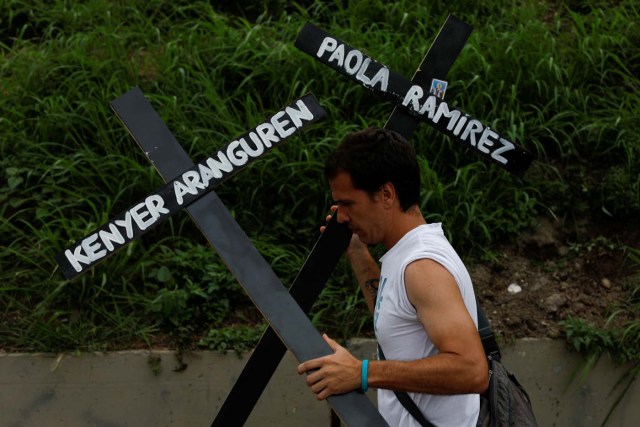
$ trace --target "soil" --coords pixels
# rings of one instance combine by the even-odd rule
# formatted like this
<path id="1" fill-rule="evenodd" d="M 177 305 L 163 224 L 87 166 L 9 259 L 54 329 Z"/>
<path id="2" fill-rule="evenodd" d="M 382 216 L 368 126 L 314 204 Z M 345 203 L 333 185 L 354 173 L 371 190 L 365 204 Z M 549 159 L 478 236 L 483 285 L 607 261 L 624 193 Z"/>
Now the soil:
<path id="1" fill-rule="evenodd" d="M 564 335 L 562 320 L 572 317 L 581 318 L 597 326 L 604 326 L 616 304 L 629 300 L 628 284 L 638 280 L 637 267 L 632 264 L 624 251 L 625 244 L 635 248 L 640 247 L 640 223 L 619 222 L 598 227 L 584 225 L 581 229 L 564 232 L 560 224 L 542 218 L 535 229 L 520 236 L 517 242 L 500 245 L 493 250 L 495 255 L 490 262 L 476 264 L 469 267 L 478 298 L 490 322 L 495 334 L 507 341 L 524 337 L 540 338 L 545 337 L 556 338 Z M 628 320 L 616 317 L 615 322 Z"/>

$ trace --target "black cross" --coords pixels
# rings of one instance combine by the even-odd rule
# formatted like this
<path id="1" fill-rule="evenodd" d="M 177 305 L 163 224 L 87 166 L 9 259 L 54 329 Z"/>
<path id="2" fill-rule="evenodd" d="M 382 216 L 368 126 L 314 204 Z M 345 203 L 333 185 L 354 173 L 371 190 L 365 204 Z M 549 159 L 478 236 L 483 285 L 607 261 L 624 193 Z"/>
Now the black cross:
<path id="1" fill-rule="evenodd" d="M 214 192 L 209 192 L 187 207 L 189 213 L 209 242 L 216 250 L 270 325 L 270 328 L 291 351 L 298 360 L 302 361 L 331 354 L 331 350 L 314 327 L 304 312 L 289 293 Z M 170 181 L 194 165 L 158 115 L 139 90 L 133 90 L 111 103 L 113 108 L 165 181 Z M 327 400 L 333 409 L 348 426 L 387 426 L 385 421 L 368 398 L 356 391 L 338 396 L 333 396 Z"/>
<path id="2" fill-rule="evenodd" d="M 70 279 L 86 271 L 111 254 L 148 231 L 182 208 L 186 208 L 207 239 L 212 244 L 276 333 L 300 361 L 331 354 L 331 350 L 243 231 L 213 191 L 214 187 L 305 126 L 323 117 L 325 113 L 312 95 L 308 95 L 280 111 L 263 123 L 196 165 L 192 162 L 139 89 L 135 88 L 111 103 L 113 108 L 148 157 L 168 184 L 124 212 L 76 244 L 57 254 L 56 259 L 66 277 Z M 387 425 L 371 402 L 363 395 L 354 392 L 328 399 L 333 408 L 348 425 L 363 425 L 382 426 Z"/>
<path id="3" fill-rule="evenodd" d="M 270 328 L 266 330 L 213 422 L 211 427 L 239 426 L 245 423 L 286 351 L 286 347 L 282 344 L 275 332 Z M 351 233 L 346 226 L 338 224 L 334 216 L 312 250 L 290 289 L 291 294 L 305 312 L 309 311 L 317 298 L 342 254 L 350 241 Z M 467 40 L 472 30 L 470 26 L 454 17 L 449 16 L 424 58 L 412 80 L 415 84 L 424 85 L 430 82 L 433 78 L 444 79 Z M 409 139 L 420 121 L 400 108 L 395 108 L 384 127 L 395 131 Z"/>

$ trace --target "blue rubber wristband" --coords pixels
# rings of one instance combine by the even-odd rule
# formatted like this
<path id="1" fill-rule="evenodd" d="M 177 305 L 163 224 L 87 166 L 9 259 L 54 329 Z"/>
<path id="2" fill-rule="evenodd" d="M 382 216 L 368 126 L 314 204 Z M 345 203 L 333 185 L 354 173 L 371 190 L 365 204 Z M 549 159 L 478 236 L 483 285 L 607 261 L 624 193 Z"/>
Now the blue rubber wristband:
<path id="1" fill-rule="evenodd" d="M 361 391 L 365 393 L 368 389 L 368 365 L 369 361 L 365 358 L 362 362 L 361 377 Z"/>

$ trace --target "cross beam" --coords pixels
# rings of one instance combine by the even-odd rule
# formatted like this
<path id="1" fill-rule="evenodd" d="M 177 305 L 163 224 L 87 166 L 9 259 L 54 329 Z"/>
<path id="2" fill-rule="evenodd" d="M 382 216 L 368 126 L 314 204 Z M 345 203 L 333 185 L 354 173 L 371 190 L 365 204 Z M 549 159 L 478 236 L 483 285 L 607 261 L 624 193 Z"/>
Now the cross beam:
<path id="1" fill-rule="evenodd" d="M 305 314 L 292 297 L 214 192 L 209 192 L 190 205 L 187 210 L 209 242 L 217 251 L 279 338 L 290 350 L 298 360 L 302 361 L 331 354 L 331 350 Z M 112 102 L 112 107 L 165 181 L 169 181 L 186 169 L 193 167 L 193 163 L 140 91 L 135 89 Z M 346 394 L 329 397 L 328 402 L 341 419 L 349 426 L 386 426 L 387 424 L 368 398 L 360 393 L 352 392 Z"/>
<path id="2" fill-rule="evenodd" d="M 422 85 L 411 82 L 364 53 L 311 24 L 307 23 L 299 34 L 295 44 L 299 49 L 362 85 L 383 98 L 392 102 L 417 119 L 426 123 L 449 136 L 464 146 L 472 149 L 482 156 L 497 164 L 514 175 L 522 176 L 533 160 L 532 154 L 461 110 L 452 108 Z"/>
<path id="3" fill-rule="evenodd" d="M 240 426 L 245 423 L 285 353 L 286 348 L 272 329 L 268 328 L 253 351 L 244 368 L 222 406 L 213 422 L 212 427 Z M 331 220 L 313 248 L 289 290 L 304 312 L 308 312 L 319 295 L 339 259 L 350 241 L 351 233 L 346 226 L 338 224 L 335 215 Z M 452 16 L 449 16 L 422 61 L 412 80 L 416 85 L 427 85 L 433 78 L 444 79 L 466 42 L 472 30 L 471 26 Z M 384 127 L 400 133 L 408 140 L 420 121 L 400 108 L 395 108 Z"/>
<path id="4" fill-rule="evenodd" d="M 325 116 L 325 112 L 312 95 L 306 95 L 277 113 L 211 156 L 174 174 L 166 185 L 137 203 L 77 243 L 56 255 L 56 259 L 66 278 L 70 280 L 86 271 L 127 244 L 143 235 L 183 208 L 212 190 L 218 185 L 274 148 L 280 143 L 300 130 Z M 148 149 L 151 153 L 159 148 L 151 145 Z"/>

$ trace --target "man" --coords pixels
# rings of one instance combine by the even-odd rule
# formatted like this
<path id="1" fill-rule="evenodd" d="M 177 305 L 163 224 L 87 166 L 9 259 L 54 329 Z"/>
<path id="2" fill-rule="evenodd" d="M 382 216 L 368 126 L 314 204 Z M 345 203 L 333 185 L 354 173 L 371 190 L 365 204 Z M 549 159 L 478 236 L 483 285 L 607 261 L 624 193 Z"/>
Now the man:
<path id="1" fill-rule="evenodd" d="M 365 300 L 374 317 L 374 328 L 377 340 L 387 360 L 372 361 L 368 364 L 358 360 L 337 343 L 325 335 L 325 339 L 335 353 L 328 356 L 304 362 L 298 366 L 298 373 L 310 372 L 305 380 L 318 399 L 368 387 L 378 388 L 378 408 L 390 426 L 420 426 L 398 400 L 393 391 L 406 391 L 416 403 L 425 417 L 436 426 L 475 426 L 479 411 L 479 396 L 488 386 L 488 367 L 477 329 L 477 316 L 475 298 L 470 277 L 462 262 L 443 234 L 441 224 L 427 224 L 419 209 L 420 175 L 414 150 L 398 133 L 381 129 L 367 129 L 347 136 L 328 160 L 325 169 L 335 203 L 332 209 L 339 223 L 347 223 L 354 234 L 346 253 L 363 292 Z M 366 245 L 383 244 L 387 251 L 381 259 L 381 269 L 370 254 Z"/>

